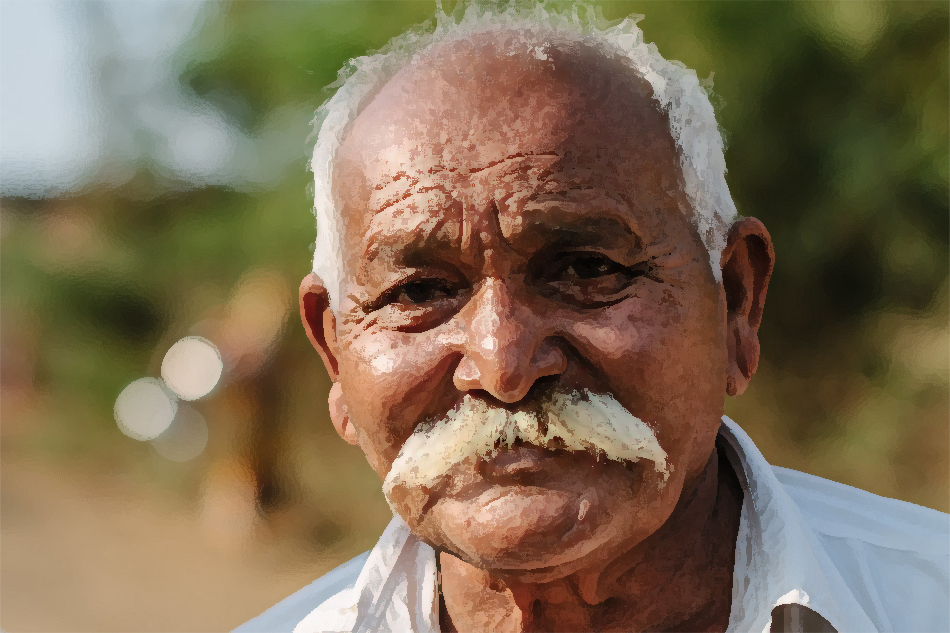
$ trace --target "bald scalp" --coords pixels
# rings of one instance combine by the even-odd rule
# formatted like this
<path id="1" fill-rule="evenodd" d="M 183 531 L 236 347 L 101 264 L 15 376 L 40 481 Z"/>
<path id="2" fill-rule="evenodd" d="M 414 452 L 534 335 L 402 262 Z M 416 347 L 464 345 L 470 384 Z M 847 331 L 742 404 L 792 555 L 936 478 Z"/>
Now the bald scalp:
<path id="1" fill-rule="evenodd" d="M 366 166 L 360 155 L 388 159 L 390 173 L 400 173 L 404 158 L 418 159 L 422 157 L 405 153 L 421 146 L 434 148 L 433 162 L 450 169 L 465 165 L 481 169 L 503 158 L 496 151 L 521 137 L 571 158 L 574 137 L 599 138 L 604 151 L 616 144 L 619 131 L 631 129 L 650 140 L 640 145 L 658 153 L 676 155 L 676 146 L 669 129 L 668 115 L 658 106 L 649 83 L 616 60 L 580 42 L 557 42 L 537 45 L 541 35 L 533 33 L 506 34 L 482 33 L 464 39 L 442 42 L 414 59 L 388 82 L 355 121 L 340 149 L 339 160 Z"/>

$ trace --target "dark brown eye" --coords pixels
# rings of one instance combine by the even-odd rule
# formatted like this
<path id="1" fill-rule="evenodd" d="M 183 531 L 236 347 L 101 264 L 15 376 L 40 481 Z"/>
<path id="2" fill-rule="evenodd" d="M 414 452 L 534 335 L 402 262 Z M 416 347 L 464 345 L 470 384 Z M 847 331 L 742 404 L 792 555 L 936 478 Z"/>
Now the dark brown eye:
<path id="1" fill-rule="evenodd" d="M 597 251 L 571 251 L 560 253 L 542 263 L 535 278 L 541 293 L 565 302 L 585 308 L 595 308 L 610 305 L 623 299 L 628 295 L 627 290 L 634 282 L 636 278 L 645 275 L 645 270 L 642 266 L 628 267 Z"/>
<path id="2" fill-rule="evenodd" d="M 410 281 L 397 289 L 394 298 L 396 302 L 405 304 L 416 305 L 434 302 L 454 295 L 454 290 L 448 282 L 442 279 L 434 278 L 424 278 Z"/>
<path id="3" fill-rule="evenodd" d="M 443 323 L 459 310 L 467 298 L 470 287 L 464 277 L 449 274 L 445 277 L 439 276 L 410 278 L 386 291 L 374 304 L 370 304 L 364 309 L 374 314 L 374 322 L 380 326 L 405 332 L 422 332 Z"/>
<path id="4" fill-rule="evenodd" d="M 602 255 L 582 255 L 570 259 L 566 270 L 566 274 L 582 280 L 587 280 L 614 274 L 622 273 L 627 269 L 619 264 Z"/>

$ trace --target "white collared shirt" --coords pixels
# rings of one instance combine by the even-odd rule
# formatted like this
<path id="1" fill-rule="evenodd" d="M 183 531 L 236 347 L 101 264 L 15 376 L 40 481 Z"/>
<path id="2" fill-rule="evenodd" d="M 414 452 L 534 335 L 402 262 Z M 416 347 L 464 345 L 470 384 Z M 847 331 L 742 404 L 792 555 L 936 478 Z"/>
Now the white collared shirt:
<path id="1" fill-rule="evenodd" d="M 770 466 L 743 430 L 724 416 L 720 436 L 745 492 L 735 555 L 730 632 L 770 631 L 775 606 L 799 604 L 813 610 L 840 632 L 891 631 L 950 631 L 950 515 L 884 497 L 799 472 Z M 337 631 L 379 631 L 433 633 L 439 632 L 439 599 L 435 551 L 412 534 L 402 519 L 395 517 L 356 574 L 355 559 L 347 572 L 335 578 L 334 594 L 307 588 L 237 630 L 241 631 L 272 630 L 302 608 L 314 608 L 294 627 L 294 633 Z M 307 597 L 320 595 L 320 602 L 307 604 Z"/>

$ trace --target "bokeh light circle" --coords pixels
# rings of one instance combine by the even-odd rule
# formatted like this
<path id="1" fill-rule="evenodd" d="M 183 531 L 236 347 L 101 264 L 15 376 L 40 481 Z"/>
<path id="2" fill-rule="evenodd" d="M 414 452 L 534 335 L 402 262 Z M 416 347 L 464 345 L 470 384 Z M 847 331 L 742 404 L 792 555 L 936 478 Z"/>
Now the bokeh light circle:
<path id="1" fill-rule="evenodd" d="M 183 400 L 189 401 L 198 399 L 210 393 L 220 380 L 223 370 L 223 364 L 220 353 L 215 345 L 202 337 L 190 336 L 181 339 L 172 346 L 166 354 L 162 362 L 161 373 L 166 385 L 171 389 Z"/>
<path id="2" fill-rule="evenodd" d="M 177 412 L 178 404 L 176 397 L 158 378 L 142 378 L 131 383 L 119 395 L 115 404 L 114 413 L 117 424 L 122 432 L 133 439 L 144 441 L 154 439 L 170 426 Z"/>
<path id="3" fill-rule="evenodd" d="M 200 455 L 206 447 L 209 435 L 207 423 L 198 411 L 186 404 L 181 404 L 171 426 L 151 443 L 158 453 L 167 459 L 178 462 L 186 462 Z"/>

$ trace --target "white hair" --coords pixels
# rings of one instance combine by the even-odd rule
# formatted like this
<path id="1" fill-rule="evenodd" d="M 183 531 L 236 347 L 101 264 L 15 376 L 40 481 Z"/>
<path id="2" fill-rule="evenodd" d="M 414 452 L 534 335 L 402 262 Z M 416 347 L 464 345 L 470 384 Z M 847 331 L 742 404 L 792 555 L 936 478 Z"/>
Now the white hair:
<path id="1" fill-rule="evenodd" d="M 668 115 L 671 135 L 679 150 L 684 191 L 692 207 L 693 222 L 709 254 L 711 269 L 717 281 L 721 282 L 720 257 L 726 243 L 726 232 L 737 214 L 726 180 L 723 141 L 709 97 L 694 72 L 679 62 L 664 60 L 653 43 L 646 43 L 637 22 L 644 16 L 631 16 L 616 22 L 605 21 L 599 10 L 583 3 L 566 12 L 556 11 L 543 2 L 513 2 L 505 6 L 474 4 L 447 15 L 438 3 L 435 18 L 396 37 L 376 53 L 352 59 L 339 72 L 339 80 L 330 86 L 338 91 L 319 108 L 313 123 L 317 137 L 311 165 L 314 176 L 314 211 L 318 221 L 313 270 L 322 279 L 330 295 L 330 308 L 337 312 L 343 283 L 342 206 L 333 193 L 333 166 L 338 149 L 360 113 L 394 75 L 420 55 L 441 42 L 496 31 L 533 31 L 544 30 L 545 44 L 560 42 L 581 43 L 618 59 L 651 85 L 658 108 Z"/>

